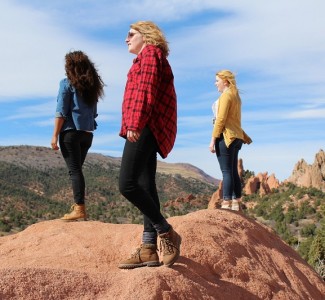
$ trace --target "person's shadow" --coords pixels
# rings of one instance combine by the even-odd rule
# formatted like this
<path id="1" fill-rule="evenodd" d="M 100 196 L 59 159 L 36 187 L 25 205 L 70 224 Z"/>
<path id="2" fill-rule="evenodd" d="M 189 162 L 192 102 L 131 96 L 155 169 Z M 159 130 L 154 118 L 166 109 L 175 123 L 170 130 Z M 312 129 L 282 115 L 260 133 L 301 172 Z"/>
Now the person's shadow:
<path id="1" fill-rule="evenodd" d="M 239 299 L 244 300 L 260 300 L 260 298 L 243 288 L 235 284 L 228 281 L 222 280 L 220 277 L 212 267 L 206 267 L 188 258 L 181 256 L 178 260 L 172 267 L 175 271 L 177 271 L 183 276 L 191 282 L 197 285 L 197 289 L 198 295 L 193 295 L 193 299 L 204 299 L 207 295 L 213 299 L 231 300 L 235 300 Z M 199 297 L 201 292 L 201 298 Z M 204 297 L 202 294 L 203 291 Z"/>

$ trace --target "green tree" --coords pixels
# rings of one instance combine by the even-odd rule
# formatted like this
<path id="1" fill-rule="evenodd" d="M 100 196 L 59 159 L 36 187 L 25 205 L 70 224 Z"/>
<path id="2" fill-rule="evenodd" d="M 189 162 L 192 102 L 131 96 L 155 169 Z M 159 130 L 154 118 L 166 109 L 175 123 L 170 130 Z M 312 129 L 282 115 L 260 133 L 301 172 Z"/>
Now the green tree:
<path id="1" fill-rule="evenodd" d="M 308 263 L 313 266 L 315 267 L 316 263 L 319 261 L 324 261 L 325 259 L 325 236 L 322 236 L 321 232 L 319 232 L 315 237 L 312 243 L 311 244 L 308 255 Z"/>
<path id="2" fill-rule="evenodd" d="M 314 224 L 308 224 L 301 228 L 300 232 L 301 236 L 305 237 L 314 236 L 315 234 L 316 229 L 316 225 Z"/>
<path id="3" fill-rule="evenodd" d="M 315 209 L 310 205 L 309 201 L 304 201 L 300 207 L 298 213 L 298 219 L 304 219 L 309 215 L 315 213 Z"/>
<path id="4" fill-rule="evenodd" d="M 308 238 L 300 243 L 297 250 L 301 257 L 307 261 L 308 261 L 308 258 L 309 252 L 313 238 L 311 237 Z"/>
<path id="5" fill-rule="evenodd" d="M 308 255 L 308 263 L 314 267 L 317 261 L 321 261 L 325 262 L 325 221 L 321 222 L 321 227 L 317 230 L 316 235 L 312 243 L 311 243 Z"/>
<path id="6" fill-rule="evenodd" d="M 284 219 L 283 209 L 281 204 L 280 203 L 276 205 L 273 209 L 270 214 L 270 218 L 276 221 L 277 222 L 282 222 Z"/>
<path id="7" fill-rule="evenodd" d="M 285 215 L 285 220 L 287 223 L 292 224 L 293 222 L 297 221 L 297 214 L 295 206 L 292 204 L 291 204 L 288 209 L 287 213 Z"/>

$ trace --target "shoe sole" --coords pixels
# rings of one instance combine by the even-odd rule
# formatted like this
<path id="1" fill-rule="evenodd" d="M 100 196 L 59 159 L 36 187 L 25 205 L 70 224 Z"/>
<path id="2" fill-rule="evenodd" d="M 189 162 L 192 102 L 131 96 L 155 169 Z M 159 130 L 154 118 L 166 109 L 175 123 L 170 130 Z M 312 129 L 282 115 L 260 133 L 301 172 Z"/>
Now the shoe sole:
<path id="1" fill-rule="evenodd" d="M 161 263 L 159 262 L 144 262 L 146 263 L 136 264 L 120 264 L 118 267 L 118 268 L 123 269 L 132 269 L 142 267 L 146 267 L 144 266 L 151 267 L 157 267 L 161 266 Z"/>

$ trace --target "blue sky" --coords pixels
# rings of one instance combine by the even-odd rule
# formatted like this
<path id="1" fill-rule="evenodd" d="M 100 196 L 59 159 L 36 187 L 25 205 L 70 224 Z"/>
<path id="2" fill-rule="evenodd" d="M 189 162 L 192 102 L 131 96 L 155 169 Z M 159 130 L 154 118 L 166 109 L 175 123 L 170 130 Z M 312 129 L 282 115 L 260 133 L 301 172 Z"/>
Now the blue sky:
<path id="1" fill-rule="evenodd" d="M 49 147 L 53 128 L 53 121 L 59 82 L 65 76 L 64 57 L 69 50 L 81 50 L 86 52 L 95 63 L 106 85 L 105 97 L 99 104 L 99 127 L 96 131 L 91 152 L 117 157 L 121 156 L 124 140 L 118 136 L 120 125 L 121 106 L 126 77 L 134 56 L 128 52 L 124 41 L 130 24 L 139 20 L 152 20 L 162 28 L 169 42 L 171 51 L 169 59 L 173 69 L 178 100 L 178 134 L 174 149 L 165 161 L 189 163 L 200 168 L 211 176 L 221 179 L 221 174 L 216 157 L 208 149 L 212 128 L 212 104 L 219 96 L 214 84 L 216 70 L 229 69 L 237 74 L 237 82 L 242 98 L 242 126 L 253 139 L 253 144 L 243 146 L 240 156 L 244 162 L 244 168 L 252 171 L 274 173 L 281 181 L 289 177 L 296 163 L 303 158 L 310 164 L 314 162 L 315 155 L 320 149 L 324 149 L 325 133 L 325 25 L 324 17 L 325 0 L 289 0 L 285 1 L 235 0 L 226 1 L 210 0 L 156 0 L 121 1 L 59 0 L 54 1 L 32 0 L 0 0 L 1 65 L 0 72 L 0 146 L 33 145 Z"/>

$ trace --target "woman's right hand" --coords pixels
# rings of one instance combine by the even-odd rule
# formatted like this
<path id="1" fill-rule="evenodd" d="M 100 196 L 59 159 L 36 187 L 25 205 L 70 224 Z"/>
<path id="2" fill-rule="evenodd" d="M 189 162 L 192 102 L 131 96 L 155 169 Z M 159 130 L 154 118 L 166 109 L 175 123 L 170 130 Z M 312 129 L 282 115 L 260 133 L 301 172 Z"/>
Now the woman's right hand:
<path id="1" fill-rule="evenodd" d="M 59 150 L 58 143 L 58 138 L 57 136 L 53 136 L 51 142 L 51 148 L 54 150 Z"/>
<path id="2" fill-rule="evenodd" d="M 212 137 L 211 140 L 209 147 L 209 149 L 211 153 L 215 153 L 215 146 L 216 138 Z"/>
<path id="3" fill-rule="evenodd" d="M 140 132 L 138 131 L 128 130 L 127 133 L 127 139 L 131 142 L 137 142 L 140 136 Z"/>

